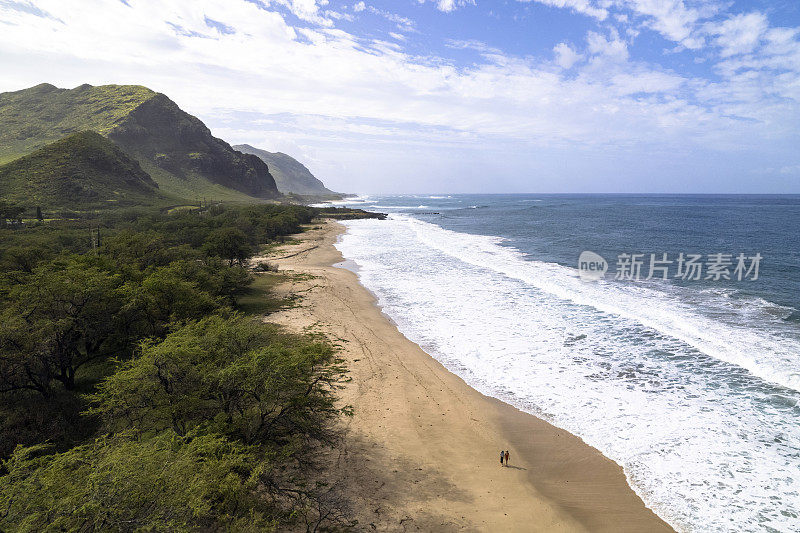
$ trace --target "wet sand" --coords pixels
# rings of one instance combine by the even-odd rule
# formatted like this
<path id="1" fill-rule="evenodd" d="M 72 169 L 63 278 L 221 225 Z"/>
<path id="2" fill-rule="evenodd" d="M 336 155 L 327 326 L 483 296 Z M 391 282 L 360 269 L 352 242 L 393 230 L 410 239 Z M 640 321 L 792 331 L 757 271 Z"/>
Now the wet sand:
<path id="1" fill-rule="evenodd" d="M 269 321 L 285 325 L 289 330 L 322 332 L 341 348 L 352 378 L 342 391 L 342 401 L 352 406 L 355 414 L 345 421 L 347 433 L 343 454 L 336 458 L 335 467 L 355 505 L 358 529 L 366 531 L 571 531 L 656 532 L 673 530 L 645 506 L 627 483 L 621 467 L 573 435 L 495 399 L 480 394 L 405 337 L 379 309 L 372 294 L 361 285 L 352 271 L 332 266 L 343 259 L 333 245 L 345 226 L 329 221 L 297 237 L 301 242 L 284 246 L 265 258 L 287 274 L 275 291 L 301 296 L 297 306 L 267 316 Z M 510 450 L 510 467 L 500 467 L 499 450 Z"/>

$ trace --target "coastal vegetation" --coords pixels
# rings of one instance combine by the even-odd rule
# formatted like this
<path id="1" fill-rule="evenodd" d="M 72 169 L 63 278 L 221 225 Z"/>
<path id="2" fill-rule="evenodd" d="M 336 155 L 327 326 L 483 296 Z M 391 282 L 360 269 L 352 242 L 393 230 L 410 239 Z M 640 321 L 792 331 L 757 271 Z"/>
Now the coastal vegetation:
<path id="1" fill-rule="evenodd" d="M 347 372 L 333 345 L 316 335 L 293 335 L 263 321 L 271 312 L 296 304 L 296 295 L 274 295 L 272 288 L 284 274 L 263 260 L 251 268 L 251 259 L 304 229 L 318 217 L 347 218 L 382 216 L 357 210 L 312 208 L 301 204 L 310 198 L 281 195 L 266 163 L 255 155 L 238 152 L 164 95 L 140 86 L 81 86 L 68 90 L 45 84 L 0 96 L 0 531 L 176 531 L 199 530 L 264 531 L 282 529 L 332 530 L 351 524 L 347 501 L 326 473 L 326 458 L 339 444 L 339 419 L 351 411 L 337 401 L 337 391 Z M 312 183 L 327 195 L 332 194 L 298 162 L 286 155 L 280 162 L 300 172 L 287 178 Z"/>
<path id="2" fill-rule="evenodd" d="M 315 336 L 290 334 L 262 321 L 276 300 L 258 300 L 253 291 L 267 291 L 270 285 L 247 268 L 250 257 L 259 249 L 300 231 L 324 210 L 295 205 L 212 206 L 188 209 L 122 208 L 68 218 L 35 219 L 0 228 L 0 458 L 0 531 L 78 530 L 89 531 L 273 530 L 282 527 L 335 528 L 348 525 L 347 503 L 325 479 L 324 456 L 338 441 L 336 421 L 350 410 L 336 401 L 336 392 L 347 371 L 330 343 Z"/>

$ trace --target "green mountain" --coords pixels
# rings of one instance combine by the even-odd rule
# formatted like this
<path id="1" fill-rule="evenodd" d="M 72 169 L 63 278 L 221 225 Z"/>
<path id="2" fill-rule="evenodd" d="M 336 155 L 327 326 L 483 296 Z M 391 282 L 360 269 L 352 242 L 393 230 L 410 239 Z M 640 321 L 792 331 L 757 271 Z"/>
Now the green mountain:
<path id="1" fill-rule="evenodd" d="M 129 205 L 148 204 L 164 199 L 157 185 L 139 164 L 108 139 L 95 132 L 88 131 L 73 134 L 4 165 L 0 166 L 0 198 L 15 204 L 31 207 L 90 208 L 112 205 Z"/>
<path id="2" fill-rule="evenodd" d="M 273 153 L 245 144 L 233 146 L 233 148 L 246 154 L 252 154 L 258 157 L 267 164 L 280 192 L 286 194 L 291 193 L 312 196 L 338 195 L 324 186 L 323 182 L 318 179 L 300 162 L 288 155 L 280 152 Z"/>
<path id="3" fill-rule="evenodd" d="M 0 94 L 0 163 L 8 162 L 73 133 L 92 130 L 112 140 L 139 164 L 157 182 L 162 193 L 176 198 L 191 199 L 202 197 L 226 200 L 276 199 L 280 194 L 266 164 L 257 157 L 238 152 L 225 142 L 213 136 L 208 128 L 198 119 L 183 111 L 167 97 L 144 87 L 111 85 L 101 86 L 82 85 L 70 90 L 57 88 L 47 83 L 24 90 Z"/>

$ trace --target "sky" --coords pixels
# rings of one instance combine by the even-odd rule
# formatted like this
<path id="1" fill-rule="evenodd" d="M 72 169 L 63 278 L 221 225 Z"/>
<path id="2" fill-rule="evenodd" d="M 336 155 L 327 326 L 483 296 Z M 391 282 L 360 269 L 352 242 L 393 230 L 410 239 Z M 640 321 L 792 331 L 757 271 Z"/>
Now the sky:
<path id="1" fill-rule="evenodd" d="M 163 93 L 206 123 L 218 138 L 293 155 L 335 191 L 366 193 L 618 192 L 623 193 L 800 193 L 800 0 L 195 0 L 0 0 L 0 93 L 47 82 L 67 89 L 83 84 L 141 84 Z"/>

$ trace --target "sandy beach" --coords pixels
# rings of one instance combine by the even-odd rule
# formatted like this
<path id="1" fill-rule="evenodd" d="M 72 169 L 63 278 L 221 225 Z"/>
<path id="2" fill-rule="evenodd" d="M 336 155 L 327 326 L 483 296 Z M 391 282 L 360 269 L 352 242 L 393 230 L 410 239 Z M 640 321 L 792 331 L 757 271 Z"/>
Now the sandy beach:
<path id="1" fill-rule="evenodd" d="M 672 531 L 628 486 L 622 468 L 573 435 L 531 415 L 475 391 L 404 336 L 380 310 L 372 294 L 361 285 L 352 271 L 332 266 L 343 259 L 333 245 L 345 226 L 329 221 L 298 236 L 299 242 L 281 247 L 265 258 L 287 274 L 275 291 L 302 296 L 297 306 L 269 315 L 268 320 L 286 326 L 289 330 L 322 332 L 341 347 L 352 379 L 342 391 L 343 401 L 354 407 L 354 415 L 347 420 L 346 449 L 338 459 L 338 468 L 356 505 L 359 529 L 366 531 Z M 499 450 L 510 450 L 510 467 L 500 467 Z"/>

